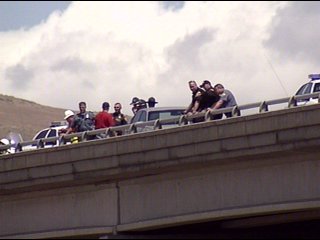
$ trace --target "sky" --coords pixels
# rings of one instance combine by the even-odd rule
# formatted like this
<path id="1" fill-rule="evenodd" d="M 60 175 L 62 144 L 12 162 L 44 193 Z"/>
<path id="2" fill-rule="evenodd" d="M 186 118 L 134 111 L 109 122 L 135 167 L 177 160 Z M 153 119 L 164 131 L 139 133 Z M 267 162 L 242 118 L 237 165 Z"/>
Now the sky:
<path id="1" fill-rule="evenodd" d="M 199 85 L 205 80 L 210 80 L 212 84 L 222 83 L 225 87 L 233 92 L 239 105 L 267 100 L 292 96 L 302 84 L 308 81 L 308 73 L 319 73 L 320 35 L 318 28 L 320 21 L 320 2 L 245 2 L 183 1 L 103 2 L 67 2 L 0 1 L 0 93 L 25 99 L 45 105 L 66 109 L 78 109 L 79 101 L 86 101 L 88 110 L 100 111 L 102 103 L 106 101 L 112 105 L 117 102 L 122 103 L 124 113 L 132 115 L 130 103 L 133 97 L 147 99 L 152 96 L 156 98 L 159 107 L 172 106 L 188 106 L 191 101 L 191 94 L 187 81 L 196 80 Z"/>

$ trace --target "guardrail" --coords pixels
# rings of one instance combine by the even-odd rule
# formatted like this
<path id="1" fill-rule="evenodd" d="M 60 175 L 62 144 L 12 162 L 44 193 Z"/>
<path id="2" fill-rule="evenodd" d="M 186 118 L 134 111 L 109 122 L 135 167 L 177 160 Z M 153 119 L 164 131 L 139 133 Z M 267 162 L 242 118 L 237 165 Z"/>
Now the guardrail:
<path id="1" fill-rule="evenodd" d="M 241 111 L 251 109 L 258 108 L 258 113 L 269 112 L 269 106 L 286 103 L 288 108 L 296 107 L 298 101 L 307 101 L 313 98 L 317 98 L 320 104 L 320 92 L 309 94 L 301 95 L 259 102 L 242 105 L 238 105 L 233 107 L 219 109 L 202 112 L 192 115 L 183 115 L 167 119 L 161 119 L 145 122 L 141 122 L 130 124 L 83 132 L 69 134 L 58 137 L 43 138 L 38 140 L 26 141 L 16 144 L 4 145 L 0 145 L 0 154 L 9 150 L 10 149 L 15 149 L 15 152 L 19 152 L 23 151 L 23 147 L 30 146 L 34 146 L 35 149 L 45 148 L 50 143 L 56 142 L 59 146 L 71 143 L 72 139 L 76 138 L 78 142 L 89 141 L 95 139 L 101 139 L 124 135 L 134 134 L 140 132 L 162 129 L 166 124 L 177 124 L 178 127 L 183 125 L 192 124 L 194 119 L 202 118 L 205 121 L 212 121 L 215 115 L 229 113 L 234 117 L 239 116 Z"/>

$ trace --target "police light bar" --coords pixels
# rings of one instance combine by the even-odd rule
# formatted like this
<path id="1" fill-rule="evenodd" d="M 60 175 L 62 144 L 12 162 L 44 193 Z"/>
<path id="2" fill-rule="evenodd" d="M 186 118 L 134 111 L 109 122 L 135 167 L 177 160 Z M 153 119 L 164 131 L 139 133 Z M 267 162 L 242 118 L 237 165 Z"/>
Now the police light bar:
<path id="1" fill-rule="evenodd" d="M 310 74 L 308 75 L 309 79 L 313 80 L 317 80 L 320 79 L 320 74 Z"/>
<path id="2" fill-rule="evenodd" d="M 55 127 L 64 126 L 68 125 L 68 122 L 66 121 L 55 121 L 51 122 L 50 128 L 51 127 Z"/>

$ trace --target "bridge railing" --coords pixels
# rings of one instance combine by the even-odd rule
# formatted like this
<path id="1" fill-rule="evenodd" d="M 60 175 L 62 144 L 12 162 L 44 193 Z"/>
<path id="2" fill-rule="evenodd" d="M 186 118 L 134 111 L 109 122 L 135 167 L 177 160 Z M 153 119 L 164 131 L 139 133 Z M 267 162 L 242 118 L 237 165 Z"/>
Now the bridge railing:
<path id="1" fill-rule="evenodd" d="M 183 125 L 192 124 L 194 119 L 198 119 L 200 121 L 210 121 L 214 120 L 214 116 L 220 114 L 231 113 L 232 117 L 240 116 L 240 111 L 251 109 L 258 108 L 258 113 L 269 112 L 269 106 L 287 103 L 287 108 L 297 107 L 299 101 L 306 101 L 317 98 L 320 104 L 320 92 L 316 93 L 308 94 L 270 100 L 252 103 L 225 108 L 205 111 L 190 115 L 183 115 L 167 119 L 161 119 L 145 122 L 140 122 L 119 126 L 115 126 L 107 128 L 83 132 L 64 135 L 57 137 L 44 138 L 30 141 L 26 141 L 16 144 L 4 145 L 0 145 L 0 154 L 5 151 L 14 148 L 16 152 L 24 151 L 23 147 L 32 146 L 32 149 L 39 149 L 54 145 L 53 142 L 57 142 L 59 146 L 72 143 L 72 139 L 76 138 L 77 142 L 81 142 L 96 139 L 101 139 L 125 135 L 134 134 L 139 132 L 152 131 L 162 129 L 167 125 L 173 125 L 178 127 Z"/>

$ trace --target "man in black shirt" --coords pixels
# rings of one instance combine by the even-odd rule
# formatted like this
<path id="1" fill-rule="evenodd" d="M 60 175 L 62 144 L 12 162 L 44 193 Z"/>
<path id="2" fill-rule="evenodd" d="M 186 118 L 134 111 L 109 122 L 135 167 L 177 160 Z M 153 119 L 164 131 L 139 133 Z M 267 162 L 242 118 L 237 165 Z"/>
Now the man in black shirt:
<path id="1" fill-rule="evenodd" d="M 197 86 L 197 83 L 193 80 L 192 80 L 188 82 L 189 86 L 189 87 L 192 92 L 192 100 L 190 104 L 186 110 L 185 109 L 184 114 L 186 114 L 190 115 L 195 114 L 199 110 L 201 98 L 202 98 L 202 94 L 204 93 L 204 90 L 203 90 Z"/>
<path id="2" fill-rule="evenodd" d="M 210 81 L 206 80 L 204 80 L 200 87 L 204 89 L 205 91 L 203 94 L 200 104 L 200 109 L 206 111 L 212 109 L 217 109 L 219 106 L 216 104 L 219 102 L 220 98 L 219 94 L 216 91 L 212 86 Z M 221 119 L 223 115 L 221 114 L 217 114 L 219 115 L 214 115 L 213 119 Z"/>
<path id="3" fill-rule="evenodd" d="M 188 82 L 190 90 L 192 91 L 192 100 L 190 104 L 186 110 L 185 109 L 184 114 L 186 114 L 189 116 L 201 111 L 202 109 L 201 103 L 204 91 L 204 90 L 198 87 L 196 81 L 192 80 Z M 194 118 L 193 121 L 194 123 L 204 121 L 204 117 L 200 117 L 198 118 Z"/>

